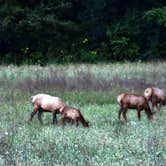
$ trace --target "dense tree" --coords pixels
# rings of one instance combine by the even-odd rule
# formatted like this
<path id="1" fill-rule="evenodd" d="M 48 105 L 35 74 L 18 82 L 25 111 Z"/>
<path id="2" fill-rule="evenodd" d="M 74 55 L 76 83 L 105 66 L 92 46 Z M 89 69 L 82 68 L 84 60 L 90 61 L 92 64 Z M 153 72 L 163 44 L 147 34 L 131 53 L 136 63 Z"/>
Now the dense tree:
<path id="1" fill-rule="evenodd" d="M 119 0 L 83 0 L 85 1 L 74 0 L 0 0 L 0 53 L 1 63 L 15 63 L 19 64 L 24 63 L 38 63 L 43 64 L 53 60 L 57 62 L 77 62 L 82 61 L 91 62 L 105 60 L 144 60 L 161 58 L 165 58 L 166 54 L 166 30 L 166 11 L 165 2 L 158 0 L 144 0 L 146 1 L 130 0 L 125 1 Z"/>

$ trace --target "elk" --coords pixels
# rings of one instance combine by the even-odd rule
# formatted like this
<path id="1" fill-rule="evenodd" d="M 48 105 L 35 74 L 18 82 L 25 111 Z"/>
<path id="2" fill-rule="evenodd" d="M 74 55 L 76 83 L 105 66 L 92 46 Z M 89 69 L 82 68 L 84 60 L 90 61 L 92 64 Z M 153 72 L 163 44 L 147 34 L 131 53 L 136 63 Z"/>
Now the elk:
<path id="1" fill-rule="evenodd" d="M 148 87 L 150 88 L 146 88 L 144 92 L 144 95 L 147 100 L 148 100 L 149 104 L 151 104 L 152 109 L 154 112 L 154 108 L 155 106 L 158 111 L 159 113 L 160 111 L 160 109 L 161 105 L 165 105 L 166 103 L 166 97 L 163 90 L 155 87 Z"/>
<path id="2" fill-rule="evenodd" d="M 82 115 L 79 109 L 74 108 L 72 107 L 66 106 L 62 109 L 61 113 L 62 117 L 62 124 L 64 125 L 66 121 L 69 122 L 71 122 L 73 124 L 75 123 L 78 128 L 79 122 L 80 122 L 82 123 L 83 127 L 89 127 L 89 122 L 86 121 Z"/>
<path id="3" fill-rule="evenodd" d="M 120 121 L 120 117 L 122 113 L 123 115 L 123 116 L 126 122 L 127 122 L 126 115 L 128 109 L 136 109 L 137 111 L 138 120 L 142 119 L 141 118 L 141 111 L 144 110 L 145 110 L 146 116 L 147 114 L 148 119 L 151 119 L 153 114 L 152 113 L 150 108 L 148 104 L 148 102 L 144 96 L 133 94 L 125 93 L 123 93 L 117 96 L 117 101 L 120 106 L 120 108 L 118 114 L 118 118 Z"/>
<path id="4" fill-rule="evenodd" d="M 52 113 L 53 117 L 53 124 L 56 123 L 57 125 L 57 121 L 56 114 L 61 113 L 59 112 L 63 109 L 64 105 L 63 101 L 58 97 L 56 97 L 46 94 L 37 94 L 31 97 L 33 106 L 33 111 L 31 113 L 29 121 L 32 121 L 33 118 L 36 113 L 38 112 L 38 119 L 42 125 L 42 113 L 44 112 L 48 112 Z"/>

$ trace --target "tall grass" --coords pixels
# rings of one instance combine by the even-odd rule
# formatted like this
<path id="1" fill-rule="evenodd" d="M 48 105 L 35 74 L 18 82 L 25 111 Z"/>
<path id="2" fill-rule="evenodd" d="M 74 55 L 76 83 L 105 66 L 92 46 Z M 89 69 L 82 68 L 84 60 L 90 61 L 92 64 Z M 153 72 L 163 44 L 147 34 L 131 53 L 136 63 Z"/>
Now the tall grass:
<path id="1" fill-rule="evenodd" d="M 44 67 L 36 66 L 0 66 L 0 95 L 1 93 L 0 103 L 0 165 L 18 165 L 23 166 L 32 165 L 36 166 L 40 165 L 76 165 L 83 166 L 88 165 L 92 166 L 111 165 L 166 165 L 166 124 L 165 126 L 166 116 L 165 107 L 162 107 L 161 114 L 157 113 L 152 121 L 148 120 L 144 112 L 141 113 L 141 120 L 139 123 L 135 110 L 129 110 L 127 114 L 128 123 L 120 122 L 117 119 L 118 106 L 116 103 L 116 98 L 117 94 L 126 91 L 142 94 L 145 87 L 153 85 L 166 89 L 166 77 L 165 73 L 166 63 L 128 63 L 118 64 L 105 64 L 89 65 L 85 64 L 67 65 L 52 65 Z M 58 117 L 58 125 L 51 125 L 52 114 L 46 113 L 43 116 L 44 125 L 40 125 L 39 120 L 35 117 L 31 123 L 27 123 L 32 107 L 30 100 L 30 96 L 41 92 L 50 94 L 61 97 L 67 105 L 69 105 L 80 108 L 83 115 L 90 123 L 90 128 L 85 129 L 81 126 L 77 128 L 68 124 L 63 128 L 60 122 L 60 114 Z"/>

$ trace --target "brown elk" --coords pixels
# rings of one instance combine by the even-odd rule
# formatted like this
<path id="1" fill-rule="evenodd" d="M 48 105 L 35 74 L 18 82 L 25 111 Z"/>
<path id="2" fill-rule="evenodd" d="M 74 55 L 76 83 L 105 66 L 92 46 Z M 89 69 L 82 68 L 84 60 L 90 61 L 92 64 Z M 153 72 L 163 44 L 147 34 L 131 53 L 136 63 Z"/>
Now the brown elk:
<path id="1" fill-rule="evenodd" d="M 59 97 L 56 97 L 45 94 L 37 94 L 37 95 L 30 97 L 32 98 L 33 110 L 31 113 L 29 121 L 32 121 L 33 118 L 36 113 L 38 112 L 38 119 L 42 124 L 42 113 L 45 112 L 51 112 L 53 116 L 53 124 L 58 122 L 57 121 L 56 114 L 60 113 L 60 112 L 63 108 L 64 107 L 64 103 L 62 101 Z"/>
<path id="2" fill-rule="evenodd" d="M 89 122 L 85 121 L 85 120 L 81 113 L 79 109 L 74 108 L 67 106 L 66 106 L 62 109 L 61 113 L 62 117 L 62 124 L 64 125 L 66 121 L 69 122 L 73 123 L 71 124 L 75 123 L 77 127 L 79 124 L 80 121 L 84 127 L 89 127 Z"/>
<path id="3" fill-rule="evenodd" d="M 148 104 L 148 102 L 144 96 L 137 95 L 133 94 L 125 93 L 121 93 L 123 94 L 118 95 L 117 99 L 119 106 L 120 104 L 120 109 L 118 114 L 118 118 L 120 121 L 120 117 L 122 113 L 125 120 L 126 121 L 127 121 L 126 116 L 127 110 L 130 109 L 136 109 L 137 111 L 138 118 L 140 121 L 141 117 L 141 111 L 144 110 L 145 110 L 146 116 L 147 114 L 148 119 L 151 119 L 152 117 L 152 113 L 150 108 Z"/>
<path id="4" fill-rule="evenodd" d="M 146 88 L 144 92 L 144 94 L 145 98 L 149 101 L 149 105 L 150 103 L 154 112 L 154 107 L 156 107 L 156 108 L 160 113 L 160 109 L 161 105 L 165 105 L 166 103 L 166 97 L 163 90 L 155 87 L 148 87 L 150 88 Z"/>

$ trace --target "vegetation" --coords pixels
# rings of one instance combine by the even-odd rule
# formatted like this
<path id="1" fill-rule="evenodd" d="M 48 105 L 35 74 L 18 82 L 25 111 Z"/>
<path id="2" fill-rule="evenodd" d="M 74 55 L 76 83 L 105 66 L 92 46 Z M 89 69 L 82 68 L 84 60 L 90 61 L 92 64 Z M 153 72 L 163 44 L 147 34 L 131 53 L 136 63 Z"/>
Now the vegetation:
<path id="1" fill-rule="evenodd" d="M 39 66 L 0 66 L 0 91 L 1 95 L 0 102 L 0 165 L 19 165 L 23 166 L 30 165 L 34 166 L 41 165 L 82 165 L 80 166 L 89 165 L 93 166 L 100 165 L 166 165 L 166 137 L 165 133 L 166 127 L 166 114 L 165 107 L 162 107 L 160 114 L 156 113 L 152 121 L 149 122 L 144 112 L 142 112 L 141 121 L 138 121 L 136 111 L 130 109 L 127 114 L 128 122 L 118 121 L 118 105 L 116 101 L 116 97 L 119 93 L 126 92 L 130 92 L 142 94 L 145 88 L 151 85 L 166 89 L 166 78 L 164 68 L 166 68 L 166 63 L 116 63 L 114 64 L 108 64 L 88 65 L 84 64 L 68 65 L 51 65 L 43 67 Z M 76 127 L 69 124 L 63 128 L 60 122 L 60 114 L 58 117 L 58 125 L 51 125 L 52 115 L 48 113 L 44 114 L 43 119 L 44 125 L 40 124 L 36 117 L 29 125 L 28 121 L 32 107 L 30 100 L 30 95 L 42 92 L 61 97 L 66 104 L 81 109 L 82 114 L 90 123 L 90 128 Z"/>
<path id="2" fill-rule="evenodd" d="M 0 0 L 0 63 L 29 64 L 46 64 L 50 62 L 64 63 L 73 62 L 90 62 L 90 63 L 102 61 L 121 61 L 128 60 L 132 61 L 141 60 L 141 61 L 159 59 L 165 59 L 166 51 L 166 33 L 165 29 L 166 25 L 166 11 L 165 2 L 160 0 L 147 0 L 143 1 L 131 0 L 124 1 L 120 0 L 85 0 L 83 1 L 75 0 L 7 0 Z"/>

